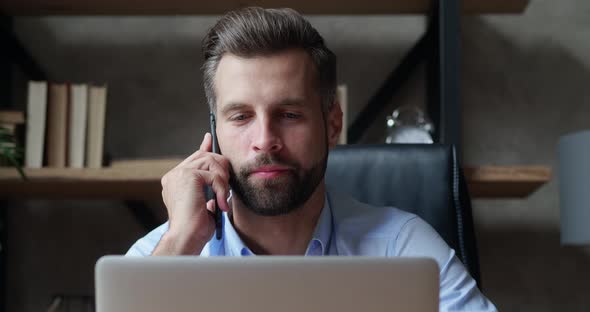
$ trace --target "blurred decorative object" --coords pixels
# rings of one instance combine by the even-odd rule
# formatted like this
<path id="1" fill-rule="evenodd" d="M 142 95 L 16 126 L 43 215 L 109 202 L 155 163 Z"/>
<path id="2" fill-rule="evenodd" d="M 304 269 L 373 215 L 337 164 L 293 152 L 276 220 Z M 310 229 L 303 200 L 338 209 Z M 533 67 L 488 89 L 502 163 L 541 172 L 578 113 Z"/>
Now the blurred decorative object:
<path id="1" fill-rule="evenodd" d="M 416 106 L 410 105 L 406 105 L 394 110 L 391 116 L 387 116 L 387 133 L 386 142 L 387 144 L 400 143 L 418 143 L 431 144 L 433 143 L 432 134 L 434 127 L 432 123 L 425 115 L 422 109 Z"/>
<path id="2" fill-rule="evenodd" d="M 17 145 L 16 139 L 14 137 L 6 128 L 0 126 L 0 166 L 12 166 L 18 171 L 20 176 L 26 181 L 26 177 L 22 167 L 23 152 L 21 147 Z"/>
<path id="3" fill-rule="evenodd" d="M 16 168 L 22 178 L 26 180 L 26 177 L 22 168 L 24 157 L 23 149 L 17 138 L 17 132 L 18 126 L 24 124 L 24 113 L 19 111 L 0 111 L 0 167 L 8 166 Z"/>
<path id="4" fill-rule="evenodd" d="M 586 245 L 590 244 L 590 131 L 583 131 L 572 133 L 561 137 L 558 144 L 559 172 L 560 215 L 561 225 L 561 245 Z"/>

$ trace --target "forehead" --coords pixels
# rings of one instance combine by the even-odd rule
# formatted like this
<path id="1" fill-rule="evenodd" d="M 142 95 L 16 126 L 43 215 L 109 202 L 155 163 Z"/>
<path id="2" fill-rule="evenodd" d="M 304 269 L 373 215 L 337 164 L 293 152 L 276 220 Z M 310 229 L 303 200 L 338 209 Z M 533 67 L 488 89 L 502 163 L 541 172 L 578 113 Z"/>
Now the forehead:
<path id="1" fill-rule="evenodd" d="M 317 96 L 316 84 L 317 72 L 309 54 L 301 49 L 293 49 L 270 55 L 250 57 L 242 57 L 231 54 L 225 54 L 220 61 L 214 79 L 217 107 L 218 112 L 225 105 L 230 103 L 255 104 L 271 104 L 277 102 L 282 102 L 286 99 L 292 98 L 307 99 Z"/>

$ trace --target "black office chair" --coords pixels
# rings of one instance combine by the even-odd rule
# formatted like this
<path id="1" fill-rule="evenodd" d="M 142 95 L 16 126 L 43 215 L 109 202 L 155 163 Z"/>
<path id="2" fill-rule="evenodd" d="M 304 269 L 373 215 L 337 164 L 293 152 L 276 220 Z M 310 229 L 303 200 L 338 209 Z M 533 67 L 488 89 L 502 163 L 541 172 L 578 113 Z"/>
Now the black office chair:
<path id="1" fill-rule="evenodd" d="M 383 145 L 346 145 L 338 146 L 330 152 L 326 177 L 327 185 L 347 193 L 359 201 L 378 206 L 392 206 L 416 214 L 429 223 L 454 250 L 481 288 L 479 264 L 470 199 L 465 181 L 453 146 L 434 144 L 385 144 Z"/>

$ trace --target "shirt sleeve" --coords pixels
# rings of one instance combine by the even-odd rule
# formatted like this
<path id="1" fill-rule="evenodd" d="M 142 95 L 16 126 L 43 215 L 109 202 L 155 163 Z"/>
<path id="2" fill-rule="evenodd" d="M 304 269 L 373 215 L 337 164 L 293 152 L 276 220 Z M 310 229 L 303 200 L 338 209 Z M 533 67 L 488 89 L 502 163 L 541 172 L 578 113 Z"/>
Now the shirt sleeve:
<path id="1" fill-rule="evenodd" d="M 456 255 L 454 250 L 449 247 L 446 243 L 430 225 L 418 217 L 414 217 L 406 222 L 394 242 L 393 250 L 396 256 L 415 257 L 427 257 L 432 258 L 438 263 L 440 271 L 440 311 L 497 311 L 496 307 L 480 292 L 475 281 L 468 272 Z"/>
<path id="2" fill-rule="evenodd" d="M 139 240 L 133 244 L 126 254 L 126 256 L 136 256 L 143 257 L 151 255 L 153 251 L 159 242 L 164 233 L 168 230 L 168 221 L 155 229 Z"/>

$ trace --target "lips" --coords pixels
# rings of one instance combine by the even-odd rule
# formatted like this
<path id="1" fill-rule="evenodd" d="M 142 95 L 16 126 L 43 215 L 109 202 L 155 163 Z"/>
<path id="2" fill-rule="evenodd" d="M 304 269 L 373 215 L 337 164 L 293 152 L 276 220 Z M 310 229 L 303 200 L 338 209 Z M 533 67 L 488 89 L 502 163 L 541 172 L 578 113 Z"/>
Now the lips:
<path id="1" fill-rule="evenodd" d="M 290 168 L 281 166 L 263 166 L 258 168 L 257 168 L 251 172 L 251 175 L 264 178 L 270 178 L 282 175 L 286 173 L 290 170 Z"/>

